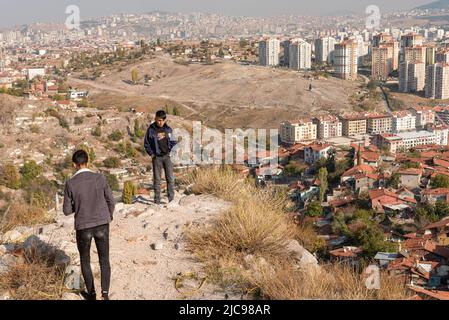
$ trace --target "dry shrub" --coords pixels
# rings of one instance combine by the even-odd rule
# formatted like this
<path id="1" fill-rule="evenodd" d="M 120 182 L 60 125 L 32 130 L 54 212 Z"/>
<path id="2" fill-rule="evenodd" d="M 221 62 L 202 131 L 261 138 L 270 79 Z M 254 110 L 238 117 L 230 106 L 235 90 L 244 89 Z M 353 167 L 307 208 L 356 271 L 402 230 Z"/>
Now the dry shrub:
<path id="1" fill-rule="evenodd" d="M 307 249 L 313 252 L 323 247 L 323 242 L 318 236 L 311 225 L 295 226 L 288 218 L 288 202 L 287 194 L 281 190 L 273 193 L 270 189 L 259 189 L 227 168 L 214 168 L 196 171 L 191 178 L 192 191 L 197 194 L 211 194 L 233 203 L 232 207 L 209 225 L 198 228 L 190 228 L 186 234 L 189 248 L 201 261 L 205 262 L 209 280 L 226 288 L 254 294 L 264 299 L 279 299 L 288 300 L 311 299 L 356 300 L 379 299 L 404 299 L 411 296 L 402 280 L 382 274 L 381 290 L 367 290 L 364 276 L 345 265 L 335 264 L 322 267 L 320 273 L 313 270 L 298 270 L 286 251 L 286 242 L 294 237 Z M 254 255 L 257 259 L 262 258 L 266 263 L 252 270 L 245 267 L 245 256 L 249 254 Z"/>
<path id="2" fill-rule="evenodd" d="M 37 206 L 34 206 L 22 203 L 13 203 L 0 219 L 0 230 L 4 232 L 11 230 L 18 226 L 33 226 L 33 225 L 49 223 L 52 221 L 52 217 L 49 216 L 45 210 Z"/>
<path id="3" fill-rule="evenodd" d="M 233 202 L 249 198 L 253 194 L 257 192 L 257 188 L 251 185 L 237 175 L 233 170 L 228 167 L 217 168 L 216 166 L 208 169 L 197 170 L 190 175 L 189 181 L 192 185 L 192 192 L 196 194 L 209 194 L 214 195 L 222 199 Z"/>
<path id="4" fill-rule="evenodd" d="M 293 226 L 294 230 L 294 238 L 306 249 L 311 252 L 318 252 L 326 247 L 326 243 L 324 239 L 319 238 L 312 224 L 308 223 L 302 223 L 298 226 Z"/>
<path id="5" fill-rule="evenodd" d="M 322 300 L 396 300 L 408 299 L 412 296 L 406 286 L 402 278 L 393 277 L 385 273 L 381 273 L 381 286 L 379 290 L 371 290 L 367 289 L 364 276 L 345 264 L 334 264 L 325 266 L 319 271 L 312 269 L 306 271 L 302 271 L 294 268 L 291 264 L 285 262 L 273 263 L 275 271 L 267 270 L 260 272 L 255 278 L 254 274 L 249 280 L 253 285 L 258 287 L 260 294 L 264 299 L 283 300 L 309 300 L 313 299 Z"/>
<path id="6" fill-rule="evenodd" d="M 239 254 L 256 254 L 281 255 L 285 253 L 286 242 L 291 239 L 292 233 L 287 216 L 280 208 L 284 206 L 288 198 L 280 193 L 270 197 L 269 191 L 258 189 L 246 181 L 239 178 L 232 170 L 224 169 L 210 169 L 196 172 L 194 177 L 192 190 L 196 193 L 208 193 L 232 202 L 233 206 L 223 214 L 211 225 L 201 230 L 189 230 L 187 234 L 191 249 L 199 256 L 203 257 L 231 255 L 235 255 L 237 260 L 241 258 Z"/>
<path id="7" fill-rule="evenodd" d="M 291 238 L 291 229 L 289 228 L 287 218 L 280 213 L 269 209 L 267 210 L 262 203 L 252 201 L 248 202 L 239 202 L 219 217 L 212 225 L 201 230 L 188 230 L 187 235 L 191 247 L 197 254 L 209 256 L 214 255 L 221 256 L 225 254 L 232 253 L 236 255 L 241 254 L 256 254 L 279 255 L 284 253 L 287 241 Z"/>
<path id="8" fill-rule="evenodd" d="M 0 277 L 0 291 L 8 292 L 13 299 L 18 300 L 60 300 L 65 291 L 64 286 L 64 268 L 58 268 L 49 261 L 45 259 L 31 259 L 31 261 L 19 264 L 13 267 L 5 274 Z"/>

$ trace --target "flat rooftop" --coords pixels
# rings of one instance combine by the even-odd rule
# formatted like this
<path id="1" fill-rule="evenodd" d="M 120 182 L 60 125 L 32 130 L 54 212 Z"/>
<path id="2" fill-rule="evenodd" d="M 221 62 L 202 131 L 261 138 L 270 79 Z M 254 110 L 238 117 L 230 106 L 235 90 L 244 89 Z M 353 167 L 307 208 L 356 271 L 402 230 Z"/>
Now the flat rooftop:
<path id="1" fill-rule="evenodd" d="M 398 133 L 396 135 L 402 138 L 403 139 L 413 139 L 424 138 L 429 137 L 434 135 L 434 133 L 428 131 L 422 130 L 423 131 L 419 131 L 413 132 L 415 131 Z"/>

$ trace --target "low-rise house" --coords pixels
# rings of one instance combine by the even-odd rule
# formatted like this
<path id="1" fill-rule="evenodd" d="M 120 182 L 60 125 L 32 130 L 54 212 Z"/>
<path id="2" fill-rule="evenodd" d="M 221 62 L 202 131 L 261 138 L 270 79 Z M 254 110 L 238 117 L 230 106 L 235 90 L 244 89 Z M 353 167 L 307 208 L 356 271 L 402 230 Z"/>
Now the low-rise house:
<path id="1" fill-rule="evenodd" d="M 396 171 L 399 176 L 400 181 L 400 185 L 403 187 L 412 189 L 416 189 L 420 187 L 423 171 L 422 169 L 410 168 L 406 168 L 408 169 L 403 169 Z"/>
<path id="2" fill-rule="evenodd" d="M 439 201 L 448 202 L 449 204 L 449 188 L 439 188 L 435 189 L 426 189 L 422 190 L 421 195 L 421 202 L 433 204 Z"/>
<path id="3" fill-rule="evenodd" d="M 316 143 L 312 143 L 314 144 L 309 145 L 304 148 L 304 161 L 308 164 L 314 164 L 322 158 L 326 158 L 326 160 L 329 156 L 329 152 L 334 148 L 328 144 Z"/>
<path id="4" fill-rule="evenodd" d="M 373 187 L 375 182 L 373 182 L 378 180 L 378 176 L 375 172 L 376 168 L 365 164 L 361 164 L 363 165 L 356 166 L 350 169 L 343 173 L 340 179 L 341 183 L 347 186 L 355 191 L 359 190 L 360 188 L 364 189 L 368 188 Z"/>
<path id="5" fill-rule="evenodd" d="M 397 253 L 378 252 L 375 256 L 374 259 L 378 261 L 380 267 L 383 268 L 387 268 L 390 263 L 398 258 L 399 254 Z"/>
<path id="6" fill-rule="evenodd" d="M 401 195 L 383 188 L 379 189 L 369 190 L 369 195 L 372 209 L 380 213 L 385 213 L 385 206 L 398 205 L 403 204 L 408 205 L 411 209 L 417 206 L 417 202 L 414 198 L 410 198 L 405 196 L 401 196 Z M 387 210 L 391 208 L 387 208 Z"/>
<path id="7" fill-rule="evenodd" d="M 329 253 L 331 258 L 331 262 L 336 263 L 346 263 L 350 265 L 351 266 L 358 266 L 359 264 L 359 258 L 361 254 L 362 252 L 363 254 L 363 248 L 359 247 L 345 246 L 344 247 L 330 251 Z"/>
<path id="8" fill-rule="evenodd" d="M 432 235 L 432 238 L 436 240 L 439 245 L 443 245 L 448 246 L 449 244 L 449 217 L 447 217 L 437 222 L 430 224 L 423 228 L 425 236 L 426 235 Z"/>

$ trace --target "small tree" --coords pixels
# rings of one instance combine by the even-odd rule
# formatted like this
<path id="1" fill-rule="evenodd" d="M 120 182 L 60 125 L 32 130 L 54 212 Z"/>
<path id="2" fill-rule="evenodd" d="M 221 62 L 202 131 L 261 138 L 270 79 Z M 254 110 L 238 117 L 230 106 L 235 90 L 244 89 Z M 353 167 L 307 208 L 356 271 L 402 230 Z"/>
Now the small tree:
<path id="1" fill-rule="evenodd" d="M 322 209 L 321 203 L 315 201 L 311 203 L 310 203 L 307 208 L 306 211 L 306 215 L 312 217 L 317 217 L 322 216 L 323 212 L 323 207 Z"/>
<path id="2" fill-rule="evenodd" d="M 144 132 L 141 127 L 137 118 L 134 123 L 134 133 L 135 137 L 139 138 L 143 138 L 144 136 Z"/>
<path id="3" fill-rule="evenodd" d="M 122 200 L 124 204 L 132 204 L 133 198 L 136 194 L 137 193 L 137 189 L 135 185 L 130 181 L 126 181 L 128 182 L 125 182 L 124 187 L 122 194 Z"/>
<path id="4" fill-rule="evenodd" d="M 180 113 L 177 107 L 175 105 L 173 108 L 173 115 L 178 116 L 180 116 Z"/>
<path id="5" fill-rule="evenodd" d="M 320 192 L 319 196 L 320 202 L 323 202 L 324 200 L 324 196 L 328 188 L 328 173 L 327 169 L 323 167 L 324 168 L 320 168 L 318 175 L 318 179 L 320 180 Z"/>
<path id="6" fill-rule="evenodd" d="M 13 164 L 6 164 L 3 168 L 2 172 L 1 183 L 5 185 L 7 187 L 11 189 L 15 189 L 16 190 L 20 188 L 21 184 L 19 171 L 17 169 Z"/>
<path id="7" fill-rule="evenodd" d="M 132 69 L 131 73 L 131 77 L 133 84 L 136 84 L 138 80 L 139 75 L 137 69 Z"/>

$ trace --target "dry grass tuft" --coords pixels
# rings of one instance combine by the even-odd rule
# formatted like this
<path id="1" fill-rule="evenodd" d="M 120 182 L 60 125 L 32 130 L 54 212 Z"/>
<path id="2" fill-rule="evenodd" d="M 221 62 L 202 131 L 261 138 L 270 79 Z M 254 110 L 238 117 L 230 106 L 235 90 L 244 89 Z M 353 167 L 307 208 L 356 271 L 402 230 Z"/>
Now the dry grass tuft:
<path id="1" fill-rule="evenodd" d="M 29 261 L 22 263 L 10 268 L 8 272 L 0 277 L 0 291 L 8 292 L 13 300 L 60 300 L 65 291 L 64 286 L 64 269 L 57 267 L 51 263 L 51 259 L 48 260 L 43 258 L 40 259 L 34 258 Z"/>
<path id="2" fill-rule="evenodd" d="M 13 229 L 18 226 L 34 226 L 32 225 L 51 223 L 53 218 L 49 216 L 45 210 L 39 207 L 26 204 L 22 203 L 13 203 L 0 219 L 0 231 L 6 232 Z"/>
<path id="3" fill-rule="evenodd" d="M 233 171 L 226 169 L 211 169 L 196 172 L 193 181 L 193 193 L 208 193 L 235 203 L 232 207 L 218 218 L 214 224 L 202 230 L 190 230 L 187 235 L 192 250 L 202 257 L 235 255 L 250 254 L 282 255 L 285 250 L 285 245 L 292 235 L 292 231 L 289 225 L 287 217 L 279 208 L 285 205 L 288 199 L 280 194 L 270 197 L 268 191 L 261 191 L 247 181 L 240 179 Z"/>
<path id="4" fill-rule="evenodd" d="M 319 271 L 313 270 L 305 270 L 303 271 L 293 268 L 292 265 L 284 262 L 275 263 L 275 271 L 269 270 L 261 271 L 256 277 L 252 276 L 249 280 L 253 285 L 258 287 L 263 298 L 277 300 L 390 300 L 400 300 L 408 298 L 412 296 L 405 284 L 403 278 L 393 277 L 383 273 L 381 275 L 381 286 L 379 290 L 370 290 L 366 288 L 364 275 L 354 271 L 352 268 L 346 265 L 336 264 L 326 266 Z"/>
<path id="5" fill-rule="evenodd" d="M 383 275 L 381 289 L 375 291 L 366 289 L 364 276 L 345 265 L 334 265 L 322 266 L 319 272 L 313 270 L 298 270 L 286 248 L 287 241 L 295 238 L 307 249 L 313 252 L 322 248 L 324 244 L 310 225 L 296 226 L 288 216 L 289 201 L 286 193 L 281 190 L 276 192 L 269 189 L 259 189 L 247 180 L 241 178 L 231 170 L 224 168 L 217 168 L 199 170 L 191 177 L 192 191 L 197 194 L 211 194 L 233 203 L 232 207 L 218 218 L 211 225 L 189 229 L 186 234 L 189 249 L 195 254 L 197 258 L 205 263 L 209 279 L 227 289 L 236 290 L 243 293 L 250 293 L 263 299 L 299 300 L 304 299 L 364 300 L 371 299 L 404 299 L 410 297 L 406 287 L 401 279 Z M 244 258 L 249 254 L 256 258 L 248 265 Z"/>

